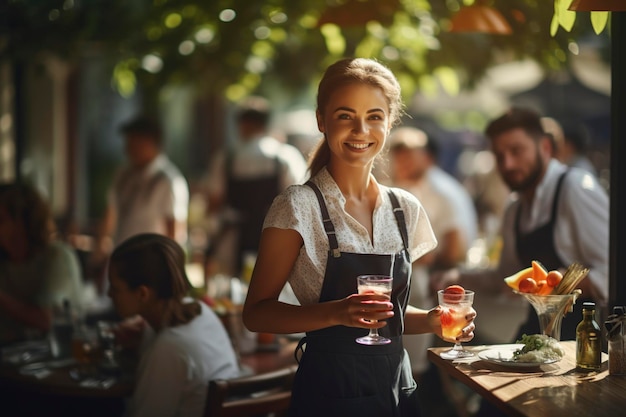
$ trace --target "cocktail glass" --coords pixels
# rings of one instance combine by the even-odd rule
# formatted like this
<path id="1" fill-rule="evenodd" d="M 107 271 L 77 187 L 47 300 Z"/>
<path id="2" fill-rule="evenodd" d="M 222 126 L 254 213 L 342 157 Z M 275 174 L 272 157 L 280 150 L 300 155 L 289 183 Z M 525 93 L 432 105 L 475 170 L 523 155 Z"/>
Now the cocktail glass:
<path id="1" fill-rule="evenodd" d="M 475 292 L 466 290 L 464 294 L 445 294 L 443 290 L 438 290 L 438 301 L 443 310 L 441 317 L 442 336 L 447 339 L 455 339 L 461 334 L 463 329 L 467 324 L 466 316 L 470 313 L 472 306 Z M 450 360 L 474 356 L 473 353 L 463 348 L 461 342 L 456 341 L 454 346 L 450 350 L 442 352 L 439 357 Z"/>
<path id="2" fill-rule="evenodd" d="M 560 341 L 562 320 L 566 312 L 571 312 L 574 304 L 581 292 L 577 290 L 569 294 L 549 295 L 539 295 L 514 291 L 527 299 L 533 307 L 539 319 L 540 329 L 541 333 Z"/>
<path id="3" fill-rule="evenodd" d="M 374 293 L 388 296 L 391 300 L 392 286 L 393 279 L 391 276 L 381 275 L 362 275 L 357 277 L 358 294 L 363 294 Z M 369 335 L 357 338 L 356 341 L 361 344 L 370 345 L 376 345 L 387 344 L 391 342 L 391 340 L 379 335 L 377 329 L 370 329 Z"/>

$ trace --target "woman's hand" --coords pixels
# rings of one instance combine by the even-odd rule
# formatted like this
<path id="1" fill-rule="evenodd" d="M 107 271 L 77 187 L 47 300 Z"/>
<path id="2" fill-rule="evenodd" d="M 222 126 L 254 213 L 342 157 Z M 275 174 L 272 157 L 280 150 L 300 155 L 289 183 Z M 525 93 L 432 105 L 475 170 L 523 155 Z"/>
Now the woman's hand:
<path id="1" fill-rule="evenodd" d="M 393 305 L 390 301 L 388 296 L 377 294 L 353 294 L 338 302 L 336 312 L 337 324 L 351 327 L 368 328 L 383 328 L 386 324 L 386 320 L 394 316 Z"/>
<path id="2" fill-rule="evenodd" d="M 468 342 L 473 340 L 475 327 L 474 320 L 476 316 L 476 312 L 472 307 L 469 313 L 465 316 L 466 324 L 463 328 L 462 333 L 454 339 L 447 339 L 442 336 L 441 321 L 441 316 L 445 310 L 441 306 L 437 306 L 428 311 L 428 321 L 433 330 L 433 332 L 442 339 L 450 343 L 461 342 Z"/>

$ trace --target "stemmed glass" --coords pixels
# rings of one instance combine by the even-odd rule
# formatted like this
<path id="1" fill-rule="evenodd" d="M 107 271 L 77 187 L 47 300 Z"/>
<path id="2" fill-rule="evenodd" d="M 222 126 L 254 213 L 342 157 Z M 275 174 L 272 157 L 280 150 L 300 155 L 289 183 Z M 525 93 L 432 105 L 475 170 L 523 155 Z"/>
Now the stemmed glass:
<path id="1" fill-rule="evenodd" d="M 438 302 L 444 310 L 441 317 L 442 336 L 447 339 L 454 339 L 461 334 L 463 329 L 466 325 L 466 315 L 470 313 L 474 297 L 474 292 L 466 290 L 464 294 L 457 293 L 453 294 L 445 294 L 443 290 L 438 290 Z M 463 348 L 462 344 L 457 340 L 453 348 L 440 354 L 441 358 L 448 360 L 470 357 L 475 354 Z"/>
<path id="2" fill-rule="evenodd" d="M 388 296 L 391 300 L 392 286 L 393 279 L 391 276 L 383 275 L 362 275 L 357 277 L 358 294 L 379 294 Z M 387 344 L 391 342 L 391 340 L 378 334 L 378 329 L 369 329 L 369 335 L 357 338 L 356 341 L 361 344 L 370 345 L 376 345 Z"/>
<path id="3" fill-rule="evenodd" d="M 117 367 L 118 365 L 115 357 L 116 341 L 115 332 L 114 334 L 115 323 L 110 322 L 106 321 L 98 321 L 97 326 L 98 334 L 104 356 L 104 360 L 103 365 L 106 367 Z"/>

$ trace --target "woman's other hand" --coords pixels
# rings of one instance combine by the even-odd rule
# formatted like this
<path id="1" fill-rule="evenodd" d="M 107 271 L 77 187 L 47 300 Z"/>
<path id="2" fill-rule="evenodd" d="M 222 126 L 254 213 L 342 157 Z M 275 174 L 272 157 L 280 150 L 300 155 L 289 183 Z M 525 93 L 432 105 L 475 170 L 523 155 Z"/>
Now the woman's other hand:
<path id="1" fill-rule="evenodd" d="M 475 327 L 474 320 L 476 316 L 476 312 L 472 307 L 469 313 L 465 316 L 466 324 L 463 328 L 462 333 L 454 340 L 443 338 L 441 326 L 441 316 L 444 310 L 441 306 L 436 306 L 428 311 L 428 321 L 435 334 L 438 335 L 441 339 L 451 343 L 458 342 L 470 342 L 474 337 L 474 333 Z"/>

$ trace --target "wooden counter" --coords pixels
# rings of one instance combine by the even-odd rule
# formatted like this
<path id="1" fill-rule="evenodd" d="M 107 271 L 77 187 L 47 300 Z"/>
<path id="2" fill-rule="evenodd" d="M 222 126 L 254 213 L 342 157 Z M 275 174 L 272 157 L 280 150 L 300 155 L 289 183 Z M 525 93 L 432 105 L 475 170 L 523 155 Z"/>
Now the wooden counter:
<path id="1" fill-rule="evenodd" d="M 575 341 L 562 341 L 562 345 L 566 351 L 564 358 L 557 363 L 528 368 L 514 368 L 481 360 L 478 356 L 453 362 L 442 359 L 438 354 L 450 348 L 429 348 L 428 358 L 443 371 L 480 394 L 508 415 L 519 417 L 546 417 L 565 416 L 570 417 L 615 416 L 626 415 L 626 376 L 608 375 L 608 356 L 604 353 L 602 367 L 599 372 L 584 372 L 575 367 Z M 476 353 L 494 346 L 464 346 Z"/>

